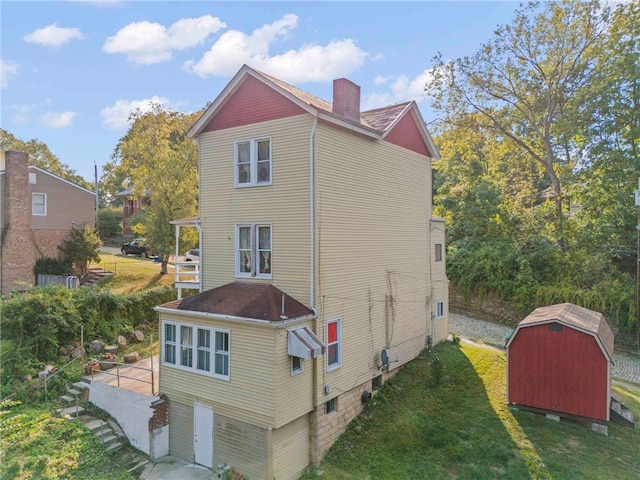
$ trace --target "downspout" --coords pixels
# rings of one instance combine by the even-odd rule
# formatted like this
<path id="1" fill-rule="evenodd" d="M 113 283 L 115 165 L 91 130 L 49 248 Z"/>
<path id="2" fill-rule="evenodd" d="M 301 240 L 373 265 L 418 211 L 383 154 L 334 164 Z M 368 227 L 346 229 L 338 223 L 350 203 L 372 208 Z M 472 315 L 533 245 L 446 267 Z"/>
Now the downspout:
<path id="1" fill-rule="evenodd" d="M 310 173 L 309 177 L 310 183 L 310 305 L 315 317 L 313 321 L 313 329 L 316 334 L 318 333 L 318 313 L 316 308 L 315 295 L 315 280 L 316 270 L 315 263 L 316 259 L 315 250 L 316 246 L 315 239 L 315 149 L 315 138 L 318 120 L 317 112 L 316 111 L 311 131 L 309 141 L 309 151 Z M 318 403 L 317 387 L 318 371 L 318 365 L 319 361 L 314 359 L 313 378 L 313 406 L 316 407 Z"/>
<path id="2" fill-rule="evenodd" d="M 317 127 L 318 117 L 316 112 L 310 135 L 309 146 L 310 172 L 310 294 L 311 308 L 317 316 L 315 304 L 315 219 L 315 136 Z"/>
<path id="3" fill-rule="evenodd" d="M 318 334 L 319 322 L 315 299 L 315 278 L 316 272 L 315 263 L 316 259 L 315 250 L 316 247 L 315 236 L 315 138 L 318 120 L 318 114 L 316 110 L 309 140 L 309 153 L 310 173 L 309 177 L 310 185 L 310 304 L 311 308 L 314 313 L 313 326 L 313 331 Z M 312 399 L 313 411 L 311 414 L 316 418 L 310 426 L 310 430 L 314 429 L 311 433 L 315 447 L 315 451 L 312 455 L 317 462 L 318 454 L 317 410 L 318 406 L 318 387 L 319 369 L 321 365 L 319 358 L 313 359 L 312 378 Z"/>
<path id="4" fill-rule="evenodd" d="M 196 220 L 196 227 L 198 231 L 199 243 L 198 243 L 200 251 L 200 258 L 198 267 L 199 271 L 198 273 L 199 285 L 199 293 L 203 292 L 203 268 L 202 270 L 203 263 L 203 252 L 202 243 L 203 239 L 201 223 L 201 219 Z"/>

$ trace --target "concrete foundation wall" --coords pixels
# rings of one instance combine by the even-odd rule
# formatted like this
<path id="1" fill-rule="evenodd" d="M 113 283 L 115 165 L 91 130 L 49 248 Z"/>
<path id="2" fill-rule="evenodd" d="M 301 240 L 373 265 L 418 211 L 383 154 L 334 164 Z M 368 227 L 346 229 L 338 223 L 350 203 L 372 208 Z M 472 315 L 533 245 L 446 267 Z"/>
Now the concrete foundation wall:
<path id="1" fill-rule="evenodd" d="M 118 423 L 126 435 L 132 446 L 156 459 L 169 452 L 168 441 L 168 425 L 161 426 L 157 431 L 150 432 L 150 421 L 154 415 L 153 403 L 161 401 L 161 397 L 147 395 L 108 385 L 93 381 L 89 386 L 89 402 L 110 414 Z"/>

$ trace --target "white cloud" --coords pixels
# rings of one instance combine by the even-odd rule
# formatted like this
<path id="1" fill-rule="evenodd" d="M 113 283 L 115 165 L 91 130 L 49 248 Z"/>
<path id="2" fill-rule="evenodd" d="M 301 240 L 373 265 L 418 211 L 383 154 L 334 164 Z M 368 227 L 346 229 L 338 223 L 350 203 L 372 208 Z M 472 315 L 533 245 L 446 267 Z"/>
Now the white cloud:
<path id="1" fill-rule="evenodd" d="M 103 125 L 111 129 L 123 129 L 129 127 L 129 117 L 131 113 L 139 109 L 142 112 L 148 112 L 152 110 L 152 105 L 157 104 L 166 106 L 170 105 L 169 100 L 163 97 L 155 96 L 146 99 L 129 101 L 125 100 L 117 100 L 113 106 L 107 107 L 101 110 L 100 115 L 103 120 Z"/>
<path id="2" fill-rule="evenodd" d="M 108 38 L 103 46 L 103 50 L 108 53 L 124 53 L 129 61 L 137 65 L 147 65 L 171 60 L 172 50 L 180 50 L 195 46 L 201 43 L 210 35 L 226 27 L 226 24 L 217 17 L 207 15 L 197 18 L 188 18 L 179 20 L 168 28 L 158 23 L 153 23 L 145 21 L 131 23 L 121 29 L 113 36 Z"/>
<path id="3" fill-rule="evenodd" d="M 379 76 L 374 80 L 374 84 L 378 86 L 388 86 L 387 90 L 383 92 L 364 95 L 362 106 L 362 110 L 367 110 L 386 106 L 411 100 L 418 102 L 425 101 L 424 88 L 431 75 L 428 69 L 411 80 L 406 75 L 402 75 L 395 77 L 385 77 Z"/>
<path id="4" fill-rule="evenodd" d="M 51 47 L 58 47 L 75 38 L 80 39 L 84 38 L 80 30 L 76 28 L 64 28 L 58 27 L 55 23 L 44 28 L 38 29 L 24 37 L 24 41 Z"/>
<path id="5" fill-rule="evenodd" d="M 44 114 L 40 117 L 40 121 L 48 126 L 52 128 L 61 128 L 66 127 L 70 125 L 73 119 L 77 114 L 76 112 L 69 111 L 67 112 L 48 112 Z"/>
<path id="6" fill-rule="evenodd" d="M 217 42 L 196 62 L 192 60 L 184 63 L 184 69 L 203 77 L 210 76 L 228 76 L 234 74 L 244 63 L 292 83 L 303 83 L 311 81 L 326 81 L 350 74 L 362 66 L 368 54 L 356 46 L 352 39 L 334 40 L 324 46 L 318 45 L 306 44 L 296 50 L 290 50 L 281 54 L 270 56 L 269 51 L 270 45 L 297 27 L 298 17 L 294 14 L 288 14 L 271 24 L 266 24 L 253 31 L 250 35 L 236 30 L 230 30 L 221 35 Z"/>
<path id="7" fill-rule="evenodd" d="M 19 65 L 15 63 L 11 62 L 7 62 L 0 59 L 0 82 L 1 88 L 7 88 L 13 76 L 17 75 L 19 67 Z"/>

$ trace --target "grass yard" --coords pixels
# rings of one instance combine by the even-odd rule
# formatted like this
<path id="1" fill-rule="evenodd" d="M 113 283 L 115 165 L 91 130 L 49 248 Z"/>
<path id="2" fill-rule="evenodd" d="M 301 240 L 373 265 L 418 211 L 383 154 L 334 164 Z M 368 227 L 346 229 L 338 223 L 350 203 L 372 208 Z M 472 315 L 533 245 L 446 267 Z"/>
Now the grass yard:
<path id="1" fill-rule="evenodd" d="M 97 437 L 91 434 L 80 421 L 70 421 L 52 415 L 46 406 L 32 406 L 20 405 L 9 407 L 3 404 L 0 408 L 0 479 L 26 480 L 39 479 L 56 480 L 60 479 L 107 480 L 128 480 L 136 478 L 114 463 L 114 456 L 106 453 Z"/>
<path id="2" fill-rule="evenodd" d="M 513 411 L 506 406 L 505 376 L 506 362 L 504 352 L 466 344 L 458 346 L 447 343 L 438 345 L 433 354 L 425 354 L 404 367 L 394 378 L 386 382 L 361 415 L 350 424 L 346 432 L 330 450 L 321 466 L 324 480 L 341 479 L 602 479 L 640 479 L 640 429 L 628 429 L 613 423 L 609 425 L 609 437 L 596 434 L 587 427 L 566 421 L 555 423 L 542 416 L 522 411 Z M 637 391 L 614 387 L 615 391 L 634 412 L 636 418 L 640 418 L 640 395 Z M 445 369 L 439 386 L 432 386 L 431 365 L 435 354 Z M 318 478 L 315 472 L 309 472 L 302 478 L 309 480 Z"/>
<path id="3" fill-rule="evenodd" d="M 115 265 L 115 275 L 101 284 L 101 285 L 118 294 L 129 294 L 158 286 L 172 284 L 174 279 L 173 272 L 173 266 L 169 265 L 168 269 L 169 273 L 164 275 L 160 274 L 161 265 L 150 259 L 141 259 L 138 257 L 131 257 L 101 253 L 101 261 L 98 265 L 108 270 L 113 271 Z"/>

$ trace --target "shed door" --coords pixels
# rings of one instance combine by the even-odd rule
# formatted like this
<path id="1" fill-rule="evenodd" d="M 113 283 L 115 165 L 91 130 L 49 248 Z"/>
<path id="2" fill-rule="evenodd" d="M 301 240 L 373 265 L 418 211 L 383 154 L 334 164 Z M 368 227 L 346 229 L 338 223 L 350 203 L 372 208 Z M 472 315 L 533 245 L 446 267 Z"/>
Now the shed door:
<path id="1" fill-rule="evenodd" d="M 208 468 L 212 468 L 213 464 L 214 412 L 211 406 L 200 404 L 196 402 L 194 405 L 194 449 L 195 463 L 199 464 Z"/>

